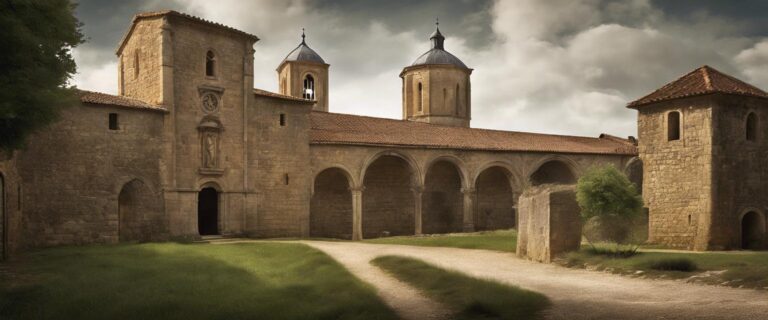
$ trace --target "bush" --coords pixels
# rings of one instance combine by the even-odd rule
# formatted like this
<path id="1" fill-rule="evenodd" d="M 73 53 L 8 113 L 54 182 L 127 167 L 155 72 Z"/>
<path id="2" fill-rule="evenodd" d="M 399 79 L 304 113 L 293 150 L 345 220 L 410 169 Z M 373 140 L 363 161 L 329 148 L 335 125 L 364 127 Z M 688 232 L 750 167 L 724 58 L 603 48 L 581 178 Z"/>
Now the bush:
<path id="1" fill-rule="evenodd" d="M 608 257 L 613 258 L 628 258 L 638 254 L 638 246 L 632 245 L 623 245 L 615 243 L 601 243 L 592 245 L 585 251 L 588 253 L 594 255 L 599 255 Z"/>
<path id="2" fill-rule="evenodd" d="M 697 270 L 697 265 L 692 260 L 685 258 L 668 258 L 650 262 L 649 267 L 651 269 L 661 271 L 674 271 L 689 272 Z"/>

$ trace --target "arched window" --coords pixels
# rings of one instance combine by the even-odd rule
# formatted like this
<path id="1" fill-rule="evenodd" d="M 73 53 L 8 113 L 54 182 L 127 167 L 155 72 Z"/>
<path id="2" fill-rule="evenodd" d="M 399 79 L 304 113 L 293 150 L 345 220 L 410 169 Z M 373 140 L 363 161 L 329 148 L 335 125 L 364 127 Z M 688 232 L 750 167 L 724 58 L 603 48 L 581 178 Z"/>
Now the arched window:
<path id="1" fill-rule="evenodd" d="M 215 55 L 212 51 L 208 51 L 206 55 L 206 76 L 210 76 L 211 77 L 215 76 L 215 64 L 216 60 Z"/>
<path id="2" fill-rule="evenodd" d="M 668 141 L 680 140 L 681 133 L 680 126 L 680 112 L 670 112 L 667 117 Z"/>
<path id="3" fill-rule="evenodd" d="M 758 125 L 758 121 L 757 117 L 755 113 L 751 113 L 747 116 L 746 123 L 746 140 L 749 141 L 754 141 L 757 139 Z"/>
<path id="4" fill-rule="evenodd" d="M 459 101 L 460 93 L 459 88 L 460 90 L 459 84 L 456 84 L 455 99 L 455 115 L 458 116 L 459 116 L 460 112 L 460 105 Z"/>
<path id="5" fill-rule="evenodd" d="M 423 92 L 422 83 L 418 83 L 418 99 L 417 104 L 418 108 L 418 112 L 422 112 L 423 110 Z"/>
<path id="6" fill-rule="evenodd" d="M 314 78 L 310 75 L 306 75 L 303 85 L 304 85 L 303 90 L 303 98 L 309 100 L 314 100 L 315 98 L 315 85 Z"/>
<path id="7" fill-rule="evenodd" d="M 134 65 L 134 78 L 136 78 L 139 76 L 140 66 L 140 49 L 136 49 L 134 52 L 133 67 Z"/>

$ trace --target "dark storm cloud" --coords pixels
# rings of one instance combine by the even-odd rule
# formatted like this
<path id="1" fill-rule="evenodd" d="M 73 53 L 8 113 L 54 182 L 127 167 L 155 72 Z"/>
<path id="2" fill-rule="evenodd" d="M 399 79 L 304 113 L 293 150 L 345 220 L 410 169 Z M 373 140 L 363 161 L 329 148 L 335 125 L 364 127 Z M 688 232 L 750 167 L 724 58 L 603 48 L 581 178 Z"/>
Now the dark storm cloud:
<path id="1" fill-rule="evenodd" d="M 703 18 L 714 17 L 728 21 L 737 31 L 736 35 L 748 37 L 763 37 L 768 36 L 768 19 L 765 18 L 768 13 L 768 1 L 762 0 L 741 0 L 737 1 L 717 0 L 653 0 L 652 3 L 663 11 L 672 19 L 682 22 L 692 22 Z"/>

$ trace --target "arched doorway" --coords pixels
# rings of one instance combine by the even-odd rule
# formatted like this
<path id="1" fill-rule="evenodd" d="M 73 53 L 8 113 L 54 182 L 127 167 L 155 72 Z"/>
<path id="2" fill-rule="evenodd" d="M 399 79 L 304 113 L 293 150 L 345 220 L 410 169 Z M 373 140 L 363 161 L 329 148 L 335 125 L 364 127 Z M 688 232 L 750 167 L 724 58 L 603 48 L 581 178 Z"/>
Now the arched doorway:
<path id="1" fill-rule="evenodd" d="M 474 218 L 475 230 L 479 231 L 490 230 L 507 229 L 515 227 L 516 223 L 516 195 L 512 187 L 510 180 L 511 173 L 505 168 L 500 166 L 493 166 L 482 171 L 478 176 L 475 183 L 476 195 L 476 204 L 474 214 Z"/>
<path id="2" fill-rule="evenodd" d="M 364 177 L 364 185 L 362 221 L 363 238 L 373 238 L 391 235 L 413 235 L 415 231 L 415 201 L 412 189 L 412 174 L 411 167 L 408 162 L 401 158 L 396 156 L 385 155 L 378 158 L 367 167 Z"/>
<path id="3" fill-rule="evenodd" d="M 352 196 L 349 189 L 350 185 L 349 179 L 343 170 L 338 168 L 330 168 L 323 171 L 316 176 L 314 183 L 314 192 L 311 199 L 310 206 L 310 237 L 320 237 L 350 239 L 352 238 L 352 216 L 353 212 L 352 203 Z"/>
<path id="4" fill-rule="evenodd" d="M 754 211 L 750 211 L 743 216 L 741 222 L 741 248 L 749 250 L 759 250 L 764 248 L 765 221 L 760 213 Z"/>
<path id="5" fill-rule="evenodd" d="M 6 257 L 6 237 L 7 231 L 6 227 L 5 190 L 5 185 L 4 176 L 0 172 L 0 260 L 4 260 Z"/>
<path id="6" fill-rule="evenodd" d="M 558 160 L 551 160 L 540 166 L 530 177 L 531 184 L 535 186 L 546 184 L 575 184 L 577 181 L 576 177 L 569 166 L 563 162 Z"/>
<path id="7" fill-rule="evenodd" d="M 198 228 L 200 236 L 209 235 L 219 235 L 219 193 L 214 187 L 205 187 L 198 193 Z"/>
<path id="8" fill-rule="evenodd" d="M 457 232 L 461 232 L 463 225 L 463 195 L 461 191 L 462 182 L 459 170 L 453 162 L 445 161 L 437 161 L 427 171 L 424 186 L 424 192 L 422 198 L 422 229 L 424 234 L 431 234 Z"/>

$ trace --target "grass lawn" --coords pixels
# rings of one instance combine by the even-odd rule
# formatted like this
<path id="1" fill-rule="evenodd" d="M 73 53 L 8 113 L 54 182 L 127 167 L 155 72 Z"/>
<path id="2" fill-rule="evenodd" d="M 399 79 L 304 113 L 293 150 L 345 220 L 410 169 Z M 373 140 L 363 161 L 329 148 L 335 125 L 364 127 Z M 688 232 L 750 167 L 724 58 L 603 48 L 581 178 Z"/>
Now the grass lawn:
<path id="1" fill-rule="evenodd" d="M 377 297 L 373 289 L 359 281 L 332 259 L 323 253 L 301 244 L 261 243 L 216 245 L 163 243 L 59 248 L 43 250 L 26 255 L 20 261 L 0 266 L 0 319 L 397 319 L 396 315 Z"/>
<path id="2" fill-rule="evenodd" d="M 375 259 L 371 262 L 401 280 L 408 283 L 421 290 L 428 296 L 446 305 L 453 307 L 457 312 L 457 319 L 528 319 L 539 318 L 541 311 L 549 306 L 549 300 L 541 294 L 492 281 L 473 278 L 457 272 L 449 271 L 430 265 L 419 260 L 397 256 L 383 256 Z"/>
<path id="3" fill-rule="evenodd" d="M 385 244 L 394 244 L 420 246 L 441 247 L 451 247 L 471 249 L 481 249 L 512 252 L 516 251 L 517 231 L 512 229 L 510 230 L 505 230 L 469 233 L 464 233 L 440 235 L 410 236 L 402 236 L 381 238 L 364 240 L 363 242 Z"/>
<path id="4" fill-rule="evenodd" d="M 604 256 L 591 254 L 587 250 L 583 249 L 577 252 L 567 253 L 559 263 L 573 267 L 584 267 L 610 271 L 614 273 L 641 275 L 646 277 L 687 278 L 695 276 L 695 281 L 712 284 L 722 284 L 735 287 L 758 288 L 768 288 L 768 252 L 680 252 L 641 252 L 629 258 L 611 258 Z M 690 272 L 654 270 L 653 266 L 681 259 L 695 263 L 696 270 Z"/>

